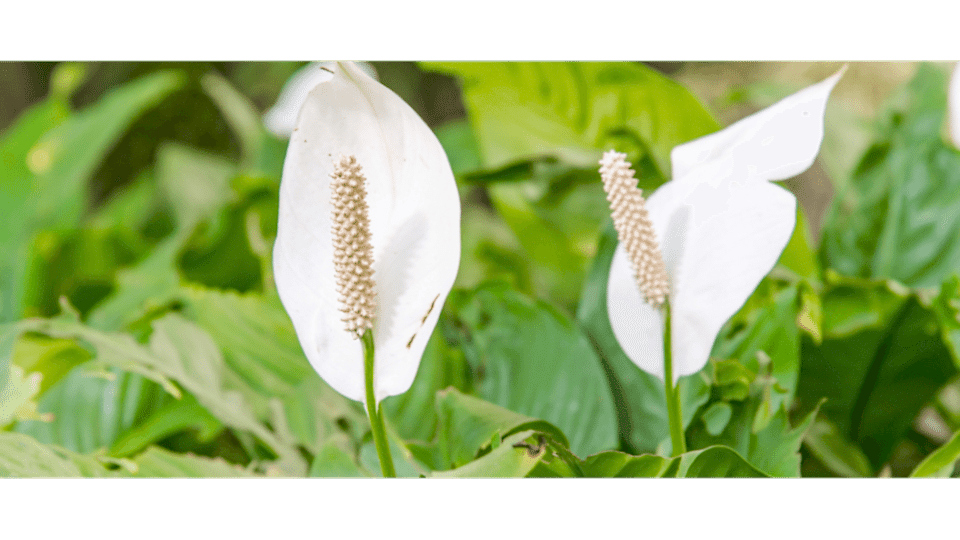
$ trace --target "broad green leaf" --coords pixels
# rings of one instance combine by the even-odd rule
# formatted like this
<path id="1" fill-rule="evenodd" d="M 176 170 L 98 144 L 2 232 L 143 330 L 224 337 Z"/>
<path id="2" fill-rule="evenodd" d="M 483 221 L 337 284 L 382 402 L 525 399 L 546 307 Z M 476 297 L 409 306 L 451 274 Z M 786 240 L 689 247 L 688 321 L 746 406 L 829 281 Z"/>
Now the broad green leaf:
<path id="1" fill-rule="evenodd" d="M 360 470 L 350 455 L 337 445 L 332 443 L 328 443 L 321 448 L 314 458 L 308 473 L 310 477 L 361 477 L 365 476 Z"/>
<path id="2" fill-rule="evenodd" d="M 890 280 L 885 281 L 850 278 L 842 276 L 829 269 L 826 273 L 828 285 L 822 296 L 823 324 L 824 337 L 842 338 L 850 336 L 864 329 L 883 327 L 902 304 L 909 291 L 899 284 Z"/>
<path id="3" fill-rule="evenodd" d="M 936 315 L 911 296 L 900 300 L 896 311 L 879 326 L 869 326 L 849 336 L 827 338 L 818 346 L 804 338 L 802 346 L 802 370 L 797 394 L 805 408 L 825 397 L 829 398 L 821 411 L 836 424 L 842 434 L 860 446 L 874 468 L 878 468 L 886 461 L 921 409 L 957 371 L 941 338 Z M 825 319 L 828 311 L 829 302 L 825 302 Z"/>
<path id="4" fill-rule="evenodd" d="M 736 478 L 747 477 L 752 478 L 769 476 L 749 463 L 734 450 L 725 446 L 712 446 L 707 448 L 683 454 L 677 458 L 678 462 L 675 476 L 679 478 Z M 672 473 L 664 476 L 674 476 Z"/>
<path id="5" fill-rule="evenodd" d="M 185 234 L 174 234 L 162 241 L 142 260 L 130 267 L 121 269 L 116 274 L 117 288 L 91 311 L 87 320 L 91 327 L 103 330 L 118 330 L 139 319 L 143 313 L 160 307 L 172 301 L 181 279 L 176 268 L 176 259 L 184 241 Z"/>
<path id="6" fill-rule="evenodd" d="M 616 414 L 613 399 L 604 376 L 602 366 L 586 337 L 568 319 L 545 303 L 534 301 L 512 290 L 503 283 L 489 283 L 470 293 L 462 293 L 451 302 L 458 307 L 458 320 L 463 326 L 464 336 L 463 351 L 478 373 L 477 392 L 483 399 L 522 414 L 545 420 L 561 429 L 570 439 L 570 449 L 576 454 L 587 455 L 615 446 L 617 442 Z"/>
<path id="7" fill-rule="evenodd" d="M 947 477 L 951 476 L 954 471 L 956 463 L 960 457 L 960 431 L 953 435 L 949 441 L 932 453 L 927 456 L 910 474 L 911 477 L 921 477 L 940 476 Z"/>
<path id="8" fill-rule="evenodd" d="M 60 478 L 90 476 L 108 476 L 107 471 L 98 465 L 95 459 L 77 455 L 51 445 L 45 445 L 24 434 L 0 431 L 0 477 L 21 477 L 28 478 L 51 477 Z"/>
<path id="9" fill-rule="evenodd" d="M 611 224 L 602 235 L 593 264 L 584 286 L 577 312 L 577 320 L 589 338 L 591 344 L 602 362 L 614 400 L 621 442 L 634 452 L 654 452 L 662 441 L 669 439 L 669 430 L 663 381 L 639 369 L 623 352 L 612 331 L 607 312 L 606 291 L 610 266 L 617 241 L 616 233 Z M 681 378 L 679 382 L 684 427 L 689 426 L 698 408 L 709 399 L 710 389 L 708 378 L 701 374 Z"/>
<path id="10" fill-rule="evenodd" d="M 960 153 L 940 137 L 947 104 L 947 74 L 938 67 L 923 63 L 915 76 L 892 100 L 878 122 L 876 138 L 853 173 L 847 191 L 838 195 L 825 221 L 822 251 L 825 264 L 848 276 L 883 278 L 892 278 L 910 286 L 923 287 L 938 286 L 949 275 L 960 270 L 960 243 L 956 240 L 960 222 Z"/>
<path id="11" fill-rule="evenodd" d="M 821 417 L 814 420 L 803 441 L 806 447 L 822 464 L 835 473 L 844 477 L 874 477 L 874 472 L 869 460 L 855 443 L 849 441 L 833 422 Z"/>
<path id="12" fill-rule="evenodd" d="M 176 314 L 169 314 L 154 322 L 150 343 L 153 367 L 179 383 L 183 388 L 193 394 L 202 405 L 227 426 L 252 433 L 278 453 L 290 452 L 254 415 L 249 404 L 239 392 L 225 387 L 224 359 L 217 345 L 210 336 L 200 328 Z"/>
<path id="13" fill-rule="evenodd" d="M 960 275 L 954 275 L 943 283 L 939 294 L 933 301 L 933 309 L 937 316 L 940 325 L 943 342 L 947 345 L 956 366 L 960 369 Z"/>
<path id="14" fill-rule="evenodd" d="M 434 469 L 444 469 L 455 468 L 474 459 L 480 451 L 493 444 L 499 444 L 502 439 L 522 431 L 534 430 L 546 434 L 563 446 L 568 446 L 567 439 L 563 432 L 550 423 L 517 413 L 492 403 L 461 393 L 453 388 L 437 393 L 437 404 L 440 428 L 438 443 L 444 462 Z"/>
<path id="15" fill-rule="evenodd" d="M 179 400 L 170 400 L 146 419 L 116 439 L 108 452 L 111 456 L 122 457 L 137 453 L 152 444 L 157 443 L 166 437 L 186 429 L 198 429 L 198 438 L 201 442 L 208 441 L 223 429 L 223 424 L 202 406 L 197 401 L 191 394 L 186 394 Z"/>
<path id="16" fill-rule="evenodd" d="M 354 440 L 359 440 L 369 428 L 368 420 L 360 405 L 345 398 L 332 389 L 315 374 L 310 374 L 294 389 L 292 394 L 281 398 L 286 423 L 297 444 L 312 452 L 319 452 L 323 446 L 336 437 L 344 434 Z"/>
<path id="17" fill-rule="evenodd" d="M 702 416 L 707 431 L 710 435 L 717 436 L 721 434 L 728 424 L 732 416 L 733 410 L 730 404 L 723 401 L 712 403 L 705 411 Z"/>
<path id="18" fill-rule="evenodd" d="M 93 355 L 93 359 L 86 369 L 105 371 L 108 366 L 141 375 L 159 384 L 169 393 L 176 397 L 180 397 L 180 391 L 163 372 L 155 368 L 158 362 L 151 352 L 139 343 L 129 334 L 105 332 L 87 326 L 66 316 L 53 319 L 26 319 L 15 324 L 18 332 L 34 332 L 53 338 L 68 339 L 75 340 Z"/>
<path id="19" fill-rule="evenodd" d="M 546 157 L 556 157 L 567 163 L 582 167 L 595 167 L 602 151 L 612 148 L 628 153 L 638 170 L 651 169 L 668 178 L 670 152 L 674 146 L 714 131 L 719 127 L 701 104 L 686 89 L 645 66 L 634 63 L 512 63 L 421 63 L 425 69 L 452 74 L 460 80 L 468 116 L 475 133 L 485 168 L 494 169 L 516 162 Z"/>
<path id="20" fill-rule="evenodd" d="M 636 456 L 616 451 L 607 451 L 587 457 L 583 462 L 582 466 L 585 476 L 589 477 L 612 478 L 653 478 L 662 476 L 673 460 L 658 455 L 648 454 Z"/>
<path id="21" fill-rule="evenodd" d="M 734 450 L 725 446 L 712 446 L 708 448 L 688 452 L 673 458 L 666 458 L 657 455 L 647 454 L 637 456 L 614 451 L 604 452 L 587 458 L 582 465 L 585 475 L 589 477 L 613 477 L 650 478 L 659 477 L 682 478 L 723 478 L 746 477 L 764 477 L 768 476 L 750 464 Z"/>
<path id="22" fill-rule="evenodd" d="M 430 478 L 510 478 L 523 477 L 529 474 L 539 462 L 546 450 L 545 446 L 539 449 L 526 446 L 519 446 L 520 444 L 533 445 L 529 440 L 534 438 L 535 432 L 527 430 L 517 433 L 505 438 L 499 446 L 481 457 L 466 464 L 449 471 L 439 472 L 432 472 Z"/>
<path id="23" fill-rule="evenodd" d="M 253 477 L 257 475 L 237 465 L 231 464 L 220 458 L 211 458 L 188 454 L 179 454 L 154 446 L 132 460 L 136 468 L 132 476 L 143 478 L 220 478 Z"/>
<path id="24" fill-rule="evenodd" d="M 289 318 L 275 295 L 264 296 L 211 289 L 195 286 L 180 288 L 179 296 L 185 304 L 185 313 L 212 336 L 222 348 L 227 365 L 251 388 L 264 395 L 281 397 L 292 394 L 295 388 L 308 376 L 313 376 L 313 370 L 304 356 Z"/>
<path id="25" fill-rule="evenodd" d="M 171 400 L 170 396 L 158 385 L 134 374 L 114 369 L 101 373 L 91 373 L 81 365 L 73 370 L 44 393 L 39 402 L 39 411 L 51 417 L 49 421 L 27 421 L 18 423 L 14 430 L 31 436 L 41 442 L 55 445 L 84 454 L 111 447 L 117 439 L 130 429 L 142 423 L 155 411 Z"/>

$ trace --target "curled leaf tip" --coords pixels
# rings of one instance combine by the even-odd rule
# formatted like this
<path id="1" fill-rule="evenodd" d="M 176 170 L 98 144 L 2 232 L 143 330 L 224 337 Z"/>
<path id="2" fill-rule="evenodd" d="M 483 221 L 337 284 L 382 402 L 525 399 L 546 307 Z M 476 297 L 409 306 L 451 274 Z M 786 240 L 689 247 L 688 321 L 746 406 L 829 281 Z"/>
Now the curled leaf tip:
<path id="1" fill-rule="evenodd" d="M 345 316 L 341 319 L 345 324 L 345 329 L 358 339 L 366 329 L 371 328 L 376 304 L 373 274 L 373 251 L 371 240 L 368 204 L 366 198 L 365 178 L 355 156 L 341 156 L 334 161 L 334 169 L 330 176 L 333 180 L 331 185 L 332 226 L 334 249 L 334 266 L 341 311 Z"/>
<path id="2" fill-rule="evenodd" d="M 658 309 L 665 301 L 669 290 L 667 273 L 664 261 L 642 192 L 637 186 L 631 164 L 625 161 L 626 155 L 611 150 L 605 153 L 600 161 L 600 173 L 610 206 L 615 227 L 620 242 L 624 246 L 629 257 L 637 285 L 649 304 Z"/>

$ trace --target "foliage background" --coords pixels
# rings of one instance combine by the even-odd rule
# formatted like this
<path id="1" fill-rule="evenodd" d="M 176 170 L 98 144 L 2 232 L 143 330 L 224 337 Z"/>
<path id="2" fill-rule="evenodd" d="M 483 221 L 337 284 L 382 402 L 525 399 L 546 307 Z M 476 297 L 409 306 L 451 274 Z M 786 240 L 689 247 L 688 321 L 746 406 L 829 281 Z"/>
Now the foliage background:
<path id="1" fill-rule="evenodd" d="M 374 63 L 381 81 L 399 94 L 434 128 L 450 157 L 462 194 L 464 243 L 460 273 L 411 392 L 384 402 L 401 475 L 524 476 L 800 476 L 952 475 L 960 447 L 960 390 L 955 379 L 960 348 L 958 229 L 960 155 L 943 136 L 947 66 L 854 63 L 831 98 L 822 155 L 813 169 L 786 184 L 801 200 L 800 225 L 778 266 L 722 332 L 706 370 L 683 381 L 685 422 L 692 452 L 667 460 L 665 411 L 660 383 L 633 367 L 613 340 L 604 308 L 605 275 L 615 242 L 594 162 L 610 145 L 629 154 L 646 190 L 668 179 L 671 146 L 722 127 L 837 70 L 834 64 L 450 64 Z M 362 409 L 330 390 L 306 363 L 271 282 L 270 249 L 276 226 L 276 196 L 286 143 L 263 130 L 260 117 L 299 63 L 0 64 L 0 239 L 4 247 L 0 270 L 0 473 L 16 476 L 367 476 L 379 471 Z"/>

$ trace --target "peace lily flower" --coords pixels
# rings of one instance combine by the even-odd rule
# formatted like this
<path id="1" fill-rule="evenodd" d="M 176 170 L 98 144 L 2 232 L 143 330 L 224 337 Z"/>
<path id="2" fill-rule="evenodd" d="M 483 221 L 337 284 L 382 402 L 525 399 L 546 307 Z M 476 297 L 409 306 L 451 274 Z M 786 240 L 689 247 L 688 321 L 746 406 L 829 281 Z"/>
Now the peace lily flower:
<path id="1" fill-rule="evenodd" d="M 620 240 L 610 268 L 607 296 L 609 318 L 615 335 L 626 355 L 642 370 L 665 380 L 665 310 L 658 307 L 667 301 L 670 315 L 668 351 L 672 357 L 672 376 L 667 388 L 681 376 L 695 373 L 703 369 L 720 328 L 741 306 L 775 264 L 789 240 L 795 225 L 796 199 L 790 192 L 770 182 L 797 176 L 812 165 L 822 142 L 826 100 L 844 70 L 720 131 L 673 148 L 671 155 L 674 177 L 644 201 L 623 155 L 611 151 L 603 156 L 601 172 L 614 214 L 614 221 Z"/>
<path id="2" fill-rule="evenodd" d="M 293 74 L 285 84 L 276 102 L 264 115 L 264 125 L 272 133 L 282 138 L 289 138 L 293 131 L 300 111 L 310 91 L 319 84 L 329 80 L 333 77 L 333 68 L 337 66 L 335 62 L 314 62 L 303 67 Z M 373 66 L 365 62 L 358 62 L 357 66 L 372 78 L 377 79 L 377 75 Z"/>
<path id="3" fill-rule="evenodd" d="M 305 355 L 320 376 L 343 396 L 374 406 L 386 397 L 404 392 L 412 385 L 423 353 L 457 273 L 460 254 L 460 207 L 458 193 L 448 159 L 433 132 L 402 99 L 351 63 L 322 66 L 330 75 L 308 93 L 293 130 L 285 161 L 280 191 L 278 232 L 274 252 L 275 278 L 281 301 L 290 316 Z M 372 404 L 368 398 L 365 375 L 365 350 L 372 354 Z"/>

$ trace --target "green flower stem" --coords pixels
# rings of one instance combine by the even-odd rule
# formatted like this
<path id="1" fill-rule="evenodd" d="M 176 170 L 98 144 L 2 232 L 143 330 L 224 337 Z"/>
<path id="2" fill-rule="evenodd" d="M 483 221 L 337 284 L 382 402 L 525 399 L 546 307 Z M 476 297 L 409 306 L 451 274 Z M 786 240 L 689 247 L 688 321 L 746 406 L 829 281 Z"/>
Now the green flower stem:
<path id="1" fill-rule="evenodd" d="M 395 478 L 396 475 L 381 413 L 376 403 L 373 384 L 374 368 L 374 346 L 372 333 L 368 328 L 361 337 L 364 350 L 364 366 L 367 410 L 370 421 L 372 433 L 382 472 L 384 478 Z"/>
<path id="2" fill-rule="evenodd" d="M 666 402 L 672 447 L 672 456 L 675 457 L 686 452 L 686 445 L 682 421 L 679 385 L 674 387 L 673 382 L 671 332 L 671 314 L 668 300 L 663 306 L 665 318 L 664 339 L 664 373 Z"/>

